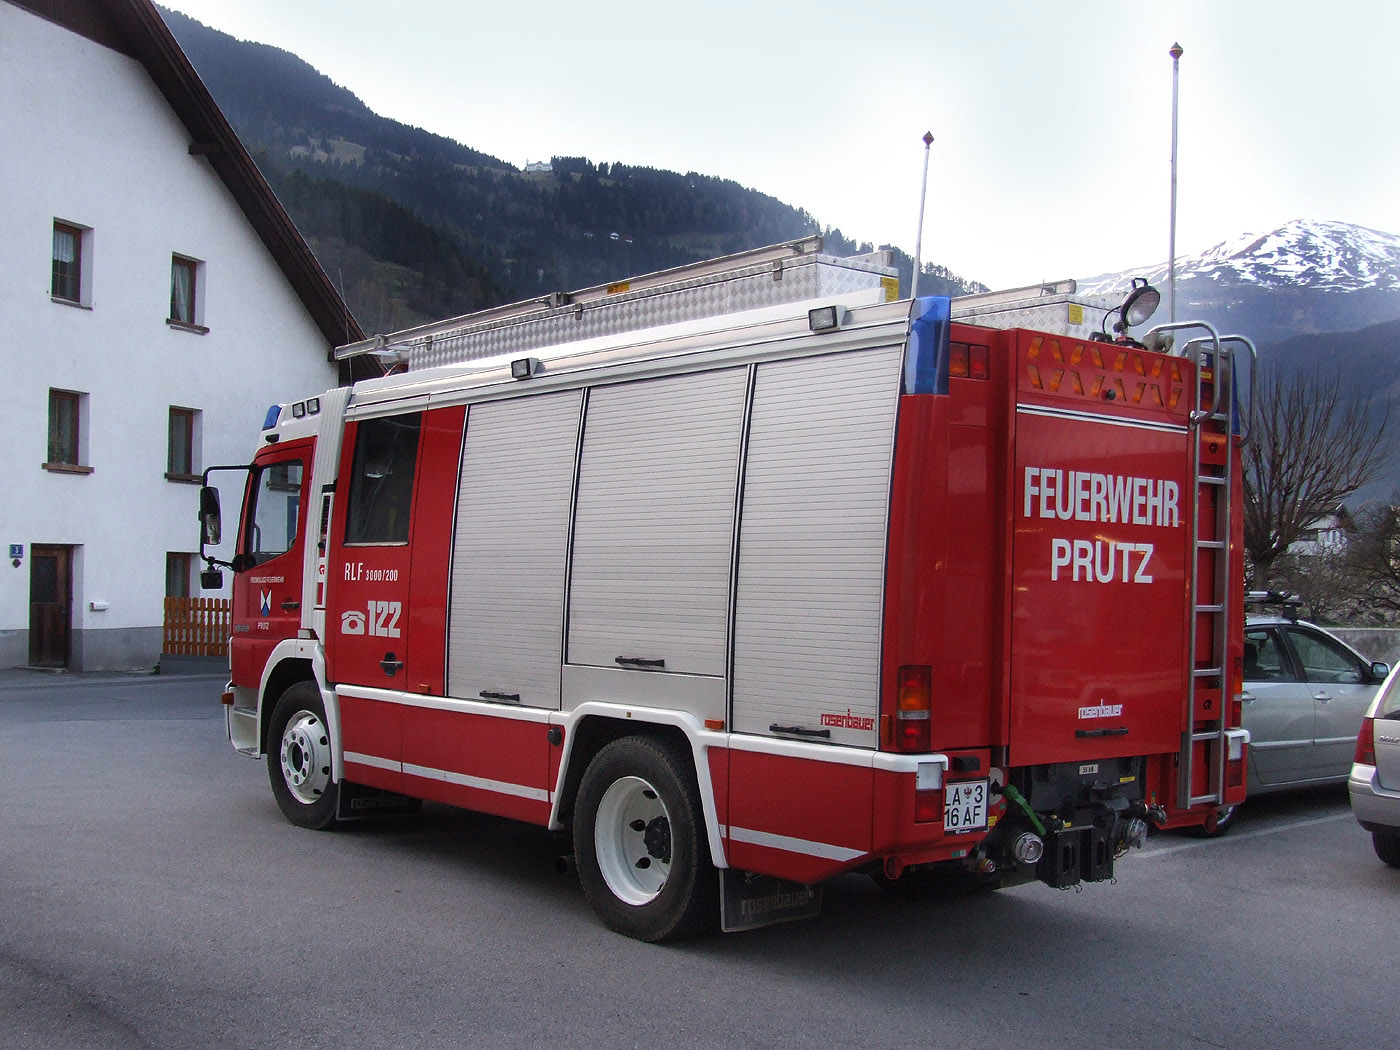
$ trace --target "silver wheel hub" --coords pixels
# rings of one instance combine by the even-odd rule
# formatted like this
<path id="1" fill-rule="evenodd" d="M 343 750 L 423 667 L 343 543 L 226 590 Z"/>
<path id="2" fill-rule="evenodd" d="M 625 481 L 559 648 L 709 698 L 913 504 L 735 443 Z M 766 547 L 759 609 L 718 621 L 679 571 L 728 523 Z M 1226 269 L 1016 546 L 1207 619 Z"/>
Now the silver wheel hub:
<path id="1" fill-rule="evenodd" d="M 311 712 L 303 710 L 297 712 L 289 721 L 283 733 L 280 745 L 280 762 L 284 780 L 290 792 L 299 802 L 309 805 L 320 800 L 330 783 L 331 755 L 327 730 L 319 717 Z"/>
<path id="2" fill-rule="evenodd" d="M 594 844 L 601 873 L 610 890 L 620 901 L 637 906 L 647 904 L 660 894 L 668 878 L 672 855 L 670 817 L 655 788 L 641 777 L 630 776 L 618 779 L 607 788 L 600 802 L 594 829 Z"/>

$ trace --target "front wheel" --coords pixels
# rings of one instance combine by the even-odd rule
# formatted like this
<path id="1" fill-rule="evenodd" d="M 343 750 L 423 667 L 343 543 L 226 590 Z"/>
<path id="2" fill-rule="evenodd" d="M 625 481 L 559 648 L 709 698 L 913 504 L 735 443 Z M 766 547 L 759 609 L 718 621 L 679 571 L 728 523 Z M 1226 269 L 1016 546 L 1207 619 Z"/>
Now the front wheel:
<path id="1" fill-rule="evenodd" d="M 1400 832 L 1372 832 L 1373 847 L 1377 856 L 1387 865 L 1394 868 L 1400 868 Z"/>
<path id="2" fill-rule="evenodd" d="M 573 837 L 580 882 L 588 901 L 603 922 L 613 930 L 644 941 L 655 942 L 702 932 L 718 918 L 718 875 L 710 859 L 698 789 L 684 757 L 670 745 L 645 737 L 627 737 L 608 744 L 592 759 L 581 781 L 575 811 Z"/>
<path id="3" fill-rule="evenodd" d="M 295 684 L 285 691 L 275 705 L 269 727 L 268 773 L 273 792 L 280 809 L 291 824 L 310 829 L 324 829 L 335 823 L 338 802 L 338 786 L 331 778 L 331 748 L 324 707 L 319 690 L 313 682 L 303 681 Z"/>

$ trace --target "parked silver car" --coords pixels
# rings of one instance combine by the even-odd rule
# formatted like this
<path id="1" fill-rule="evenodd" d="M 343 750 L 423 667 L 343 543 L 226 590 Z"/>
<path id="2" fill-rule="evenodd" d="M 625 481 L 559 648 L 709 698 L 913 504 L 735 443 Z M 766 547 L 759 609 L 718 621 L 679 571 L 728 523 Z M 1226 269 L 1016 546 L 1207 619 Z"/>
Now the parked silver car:
<path id="1" fill-rule="evenodd" d="M 1400 689 L 1400 672 L 1390 677 L 1373 702 L 1364 719 L 1358 738 L 1348 785 L 1353 812 L 1361 826 L 1371 833 L 1376 855 L 1389 866 L 1400 868 Z"/>
<path id="2" fill-rule="evenodd" d="M 1247 782 L 1247 797 L 1302 786 L 1344 782 L 1349 775 L 1362 719 L 1390 670 L 1387 664 L 1368 661 L 1344 642 L 1315 625 L 1283 615 L 1249 615 L 1245 629 L 1242 723 L 1250 734 Z M 1239 806 L 1221 815 L 1213 834 L 1222 834 L 1236 821 Z"/>

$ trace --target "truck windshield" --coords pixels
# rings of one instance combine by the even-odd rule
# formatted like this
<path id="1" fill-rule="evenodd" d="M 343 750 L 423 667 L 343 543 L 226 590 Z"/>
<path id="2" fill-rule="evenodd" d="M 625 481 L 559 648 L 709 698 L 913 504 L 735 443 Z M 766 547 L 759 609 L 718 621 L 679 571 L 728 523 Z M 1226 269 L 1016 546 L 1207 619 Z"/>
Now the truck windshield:
<path id="1" fill-rule="evenodd" d="M 303 463 L 298 459 L 263 465 L 257 470 L 252 487 L 252 503 L 247 516 L 249 524 L 245 544 L 245 554 L 252 565 L 258 565 L 289 551 L 297 539 L 298 515 L 303 479 Z"/>

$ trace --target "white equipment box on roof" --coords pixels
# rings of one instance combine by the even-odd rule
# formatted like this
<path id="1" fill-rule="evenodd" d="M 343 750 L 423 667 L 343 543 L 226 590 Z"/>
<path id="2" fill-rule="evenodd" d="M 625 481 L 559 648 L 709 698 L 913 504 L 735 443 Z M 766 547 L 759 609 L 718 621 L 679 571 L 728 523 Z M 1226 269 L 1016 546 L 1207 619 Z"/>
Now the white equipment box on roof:
<path id="1" fill-rule="evenodd" d="M 897 301 L 900 286 L 888 250 L 844 259 L 821 254 L 822 237 L 811 237 L 570 293 L 559 293 L 429 324 L 337 348 L 335 358 L 395 350 L 405 354 L 410 371 L 483 359 L 590 338 L 813 299 L 839 297 L 852 306 Z"/>

